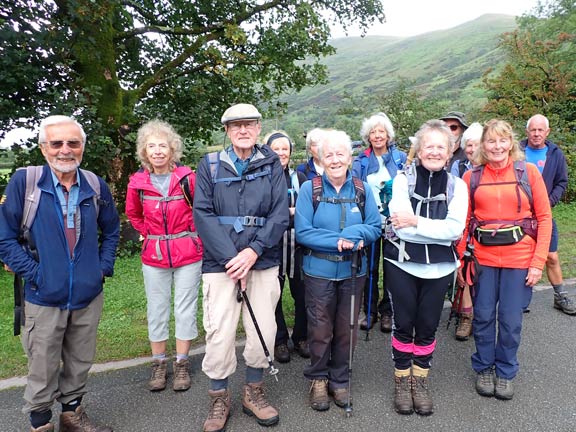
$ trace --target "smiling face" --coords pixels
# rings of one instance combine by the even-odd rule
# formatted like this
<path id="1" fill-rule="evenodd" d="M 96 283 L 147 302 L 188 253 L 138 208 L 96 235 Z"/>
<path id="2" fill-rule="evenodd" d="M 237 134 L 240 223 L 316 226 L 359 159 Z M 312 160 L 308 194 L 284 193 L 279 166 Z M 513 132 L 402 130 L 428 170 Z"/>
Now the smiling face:
<path id="1" fill-rule="evenodd" d="M 281 164 L 284 169 L 288 166 L 290 159 L 290 144 L 287 138 L 282 137 L 274 139 L 270 146 L 273 151 L 278 154 Z"/>
<path id="2" fill-rule="evenodd" d="M 332 184 L 342 184 L 346 178 L 348 168 L 351 162 L 351 154 L 346 145 L 335 142 L 324 142 L 323 145 L 321 159 L 321 163 L 324 168 L 324 172 Z"/>
<path id="3" fill-rule="evenodd" d="M 474 151 L 475 152 L 481 141 L 473 139 L 468 139 L 464 148 L 465 153 L 469 161 L 473 160 Z"/>
<path id="4" fill-rule="evenodd" d="M 378 155 L 380 155 L 387 152 L 387 146 L 389 139 L 388 134 L 383 125 L 377 125 L 370 130 L 368 138 L 374 152 Z"/>
<path id="5" fill-rule="evenodd" d="M 173 151 L 168 142 L 166 136 L 162 135 L 151 135 L 146 141 L 145 150 L 146 148 L 146 155 L 151 166 L 152 170 L 155 174 L 164 174 L 169 173 L 173 159 Z"/>
<path id="6" fill-rule="evenodd" d="M 58 177 L 59 173 L 67 174 L 76 171 L 81 163 L 84 149 L 84 145 L 76 146 L 70 147 L 69 143 L 82 143 L 83 139 L 80 129 L 75 123 L 61 123 L 52 125 L 46 126 L 45 131 L 45 140 L 40 146 L 41 151 L 49 165 Z"/>
<path id="7" fill-rule="evenodd" d="M 417 154 L 420 164 L 429 171 L 440 171 L 446 166 L 451 154 L 451 144 L 446 135 L 437 130 L 431 129 L 423 135 L 421 144 Z"/>
<path id="8" fill-rule="evenodd" d="M 502 168 L 506 166 L 510 155 L 510 151 L 512 147 L 512 139 L 510 136 L 503 134 L 497 134 L 493 132 L 485 135 L 481 144 L 483 147 L 484 153 L 490 165 L 495 168 Z"/>

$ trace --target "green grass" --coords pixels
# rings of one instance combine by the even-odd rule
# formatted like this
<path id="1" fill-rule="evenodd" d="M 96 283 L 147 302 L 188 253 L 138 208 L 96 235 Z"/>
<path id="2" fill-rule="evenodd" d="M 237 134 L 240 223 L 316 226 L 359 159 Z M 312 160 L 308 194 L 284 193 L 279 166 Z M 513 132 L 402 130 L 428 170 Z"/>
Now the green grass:
<path id="1" fill-rule="evenodd" d="M 141 264 L 139 256 L 117 259 L 114 277 L 107 280 L 105 288 L 105 302 L 104 311 L 99 328 L 96 362 L 100 363 L 112 360 L 126 359 L 150 355 L 146 321 L 146 302 L 141 270 Z M 26 358 L 20 343 L 20 337 L 12 336 L 13 302 L 12 275 L 0 270 L 0 359 L 0 379 L 15 376 L 26 375 Z M 561 234 L 559 251 L 565 279 L 576 278 L 576 226 L 573 222 L 573 215 L 576 210 L 576 204 L 560 204 L 553 210 Z M 283 307 L 288 325 L 292 327 L 294 320 L 293 302 L 287 286 L 283 294 Z M 193 342 L 197 345 L 204 342 L 204 332 L 202 326 L 202 308 L 200 299 L 198 309 L 198 319 L 199 337 Z M 168 350 L 173 352 L 174 348 L 172 340 Z M 239 334 L 244 333 L 240 325 Z M 170 328 L 173 335 L 173 321 Z"/>

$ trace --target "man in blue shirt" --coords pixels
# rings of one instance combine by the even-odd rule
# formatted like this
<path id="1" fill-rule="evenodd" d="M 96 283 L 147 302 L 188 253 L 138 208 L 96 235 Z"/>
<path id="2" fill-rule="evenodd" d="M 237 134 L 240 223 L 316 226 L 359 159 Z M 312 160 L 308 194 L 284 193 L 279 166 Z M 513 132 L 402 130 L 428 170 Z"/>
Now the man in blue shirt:
<path id="1" fill-rule="evenodd" d="M 527 162 L 535 164 L 543 176 L 547 189 L 551 207 L 555 206 L 560 200 L 568 185 L 568 175 L 566 158 L 562 151 L 557 145 L 546 139 L 550 133 L 549 122 L 547 118 L 540 114 L 536 114 L 528 120 L 526 128 L 527 138 L 521 142 L 521 147 L 525 150 Z M 547 276 L 554 289 L 554 307 L 569 315 L 576 315 L 576 305 L 565 293 L 563 283 L 563 277 L 558 254 L 558 230 L 554 219 L 552 235 L 546 266 Z M 530 300 L 530 298 L 526 302 L 526 309 Z"/>

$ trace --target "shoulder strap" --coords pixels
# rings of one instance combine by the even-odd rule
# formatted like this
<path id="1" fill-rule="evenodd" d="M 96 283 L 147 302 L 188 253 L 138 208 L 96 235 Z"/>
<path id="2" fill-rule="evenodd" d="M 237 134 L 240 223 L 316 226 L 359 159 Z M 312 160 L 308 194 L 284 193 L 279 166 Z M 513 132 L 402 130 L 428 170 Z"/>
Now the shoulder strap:
<path id="1" fill-rule="evenodd" d="M 20 226 L 21 233 L 29 230 L 34 220 L 38 208 L 41 191 L 37 186 L 38 181 L 42 174 L 43 166 L 30 166 L 20 169 L 26 169 L 26 181 L 25 198 L 23 210 L 23 215 Z"/>
<path id="2" fill-rule="evenodd" d="M 357 200 L 357 204 L 360 210 L 363 222 L 365 219 L 365 199 L 366 195 L 363 181 L 356 177 L 352 177 L 353 182 L 356 196 Z"/>
<path id="3" fill-rule="evenodd" d="M 447 201 L 447 205 L 449 205 L 451 201 L 454 196 L 455 182 L 456 184 L 455 176 L 448 172 L 447 171 L 448 176 L 447 183 L 447 189 L 446 193 Z"/>
<path id="4" fill-rule="evenodd" d="M 185 199 L 190 208 L 193 208 L 193 197 L 190 188 L 190 184 L 189 175 L 187 175 L 181 179 L 179 183 Z"/>
<path id="5" fill-rule="evenodd" d="M 99 215 L 99 210 L 101 199 L 101 188 L 99 180 L 97 175 L 90 171 L 84 169 L 80 169 L 80 170 L 84 176 L 88 183 L 95 192 L 95 196 L 93 197 L 94 201 L 94 205 L 96 210 L 96 220 Z"/>
<path id="6" fill-rule="evenodd" d="M 296 170 L 292 170 L 290 174 L 291 182 L 292 189 L 297 193 L 299 192 L 300 185 L 298 177 L 298 173 Z"/>
<path id="7" fill-rule="evenodd" d="M 320 176 L 316 176 L 312 178 L 312 196 L 314 213 L 315 213 L 317 209 L 321 199 L 323 196 L 323 190 L 322 177 Z"/>
<path id="8" fill-rule="evenodd" d="M 480 166 L 473 167 L 470 178 L 470 196 L 471 214 L 474 215 L 475 205 L 474 196 L 480 182 L 484 169 L 484 165 L 478 165 Z"/>
<path id="9" fill-rule="evenodd" d="M 209 164 L 212 180 L 215 184 L 220 162 L 220 156 L 219 152 L 210 152 L 207 156 Z"/>
<path id="10" fill-rule="evenodd" d="M 315 213 L 321 201 L 336 203 L 354 202 L 358 205 L 363 221 L 365 218 L 365 200 L 366 194 L 363 181 L 356 177 L 352 177 L 352 179 L 355 191 L 355 199 L 333 198 L 328 199 L 323 197 L 323 185 L 321 176 L 317 176 L 312 179 L 312 196 L 314 212 Z"/>
<path id="11" fill-rule="evenodd" d="M 522 189 L 528 198 L 532 214 L 534 215 L 533 196 L 526 168 L 526 160 L 518 160 L 514 162 L 514 171 L 517 183 Z M 518 197 L 518 211 L 520 211 L 520 197 Z"/>
<path id="12" fill-rule="evenodd" d="M 404 170 L 404 174 L 406 175 L 407 179 L 409 196 L 412 197 L 414 194 L 417 179 L 417 175 L 415 163 L 411 164 Z"/>

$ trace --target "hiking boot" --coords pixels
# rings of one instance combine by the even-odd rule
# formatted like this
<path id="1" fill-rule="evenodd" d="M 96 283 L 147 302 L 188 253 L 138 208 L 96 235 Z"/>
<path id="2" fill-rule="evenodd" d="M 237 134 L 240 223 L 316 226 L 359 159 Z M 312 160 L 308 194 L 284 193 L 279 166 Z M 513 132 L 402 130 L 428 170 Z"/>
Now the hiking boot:
<path id="1" fill-rule="evenodd" d="M 334 402 L 337 406 L 341 408 L 347 408 L 349 401 L 351 406 L 352 402 L 352 399 L 348 400 L 348 397 L 349 393 L 347 388 L 338 388 L 334 389 L 329 389 L 329 393 L 332 397 Z"/>
<path id="2" fill-rule="evenodd" d="M 411 390 L 410 375 L 400 377 L 395 375 L 395 385 L 394 406 L 397 413 L 401 414 L 408 415 L 413 413 L 413 400 Z"/>
<path id="3" fill-rule="evenodd" d="M 37 428 L 31 427 L 31 432 L 54 432 L 54 424 L 50 423 L 45 424 Z"/>
<path id="4" fill-rule="evenodd" d="M 493 372 L 491 368 L 487 368 L 477 374 L 476 385 L 476 390 L 479 395 L 487 397 L 491 397 L 494 396 L 495 388 Z"/>
<path id="5" fill-rule="evenodd" d="M 174 373 L 173 390 L 175 391 L 184 391 L 188 390 L 191 386 L 191 380 L 189 372 L 189 359 L 178 361 L 173 361 L 173 368 Z"/>
<path id="6" fill-rule="evenodd" d="M 288 347 L 286 343 L 285 343 L 275 346 L 274 351 L 274 358 L 280 363 L 286 363 L 290 362 L 290 352 Z"/>
<path id="7" fill-rule="evenodd" d="M 558 293 L 554 293 L 554 302 L 553 307 L 560 310 L 564 313 L 570 315 L 576 315 L 576 305 L 573 300 L 569 298 L 565 292 Z"/>
<path id="8" fill-rule="evenodd" d="M 377 316 L 373 315 L 370 320 L 370 325 L 368 329 L 368 321 L 367 317 L 362 320 L 360 324 L 360 329 L 363 330 L 367 330 L 372 329 L 374 325 L 377 320 Z"/>
<path id="9" fill-rule="evenodd" d="M 148 389 L 151 391 L 160 391 L 164 390 L 166 386 L 167 372 L 167 360 L 153 360 L 151 365 L 152 371 L 151 376 L 148 383 Z"/>
<path id="10" fill-rule="evenodd" d="M 311 381 L 311 384 L 309 392 L 309 399 L 311 408 L 317 411 L 325 411 L 329 409 L 328 386 L 328 379 L 316 379 Z"/>
<path id="11" fill-rule="evenodd" d="M 245 384 L 243 388 L 243 399 L 242 397 L 243 412 L 250 416 L 254 416 L 259 424 L 263 426 L 271 426 L 277 424 L 279 421 L 279 415 L 277 410 L 269 404 L 266 398 L 263 383 L 261 382 L 255 383 Z"/>
<path id="12" fill-rule="evenodd" d="M 433 403 L 429 388 L 429 382 L 428 377 L 420 376 L 412 376 L 411 381 L 411 390 L 414 408 L 415 412 L 420 415 L 427 416 L 433 414 Z"/>
<path id="13" fill-rule="evenodd" d="M 388 333 L 392 332 L 392 316 L 388 315 L 383 315 L 381 316 L 380 325 L 380 331 L 384 333 Z"/>
<path id="14" fill-rule="evenodd" d="M 203 426 L 203 432 L 220 432 L 225 430 L 226 423 L 230 414 L 230 396 L 227 389 L 221 390 L 209 390 L 208 392 L 210 399 L 210 408 L 208 416 Z"/>
<path id="15" fill-rule="evenodd" d="M 307 340 L 303 340 L 294 344 L 294 350 L 303 358 L 310 358 L 310 354 L 308 341 Z"/>
<path id="16" fill-rule="evenodd" d="M 91 422 L 84 410 L 83 406 L 78 406 L 75 411 L 62 412 L 60 416 L 59 432 L 113 432 L 112 428 L 105 426 L 98 426 Z"/>
<path id="17" fill-rule="evenodd" d="M 512 380 L 510 380 L 496 376 L 495 390 L 494 395 L 497 399 L 504 400 L 512 400 L 514 393 L 514 389 Z"/>
<path id="18" fill-rule="evenodd" d="M 455 336 L 456 340 L 461 341 L 467 341 L 471 335 L 472 329 L 472 325 L 473 313 L 468 313 L 462 312 L 460 315 L 458 326 L 456 330 Z"/>

